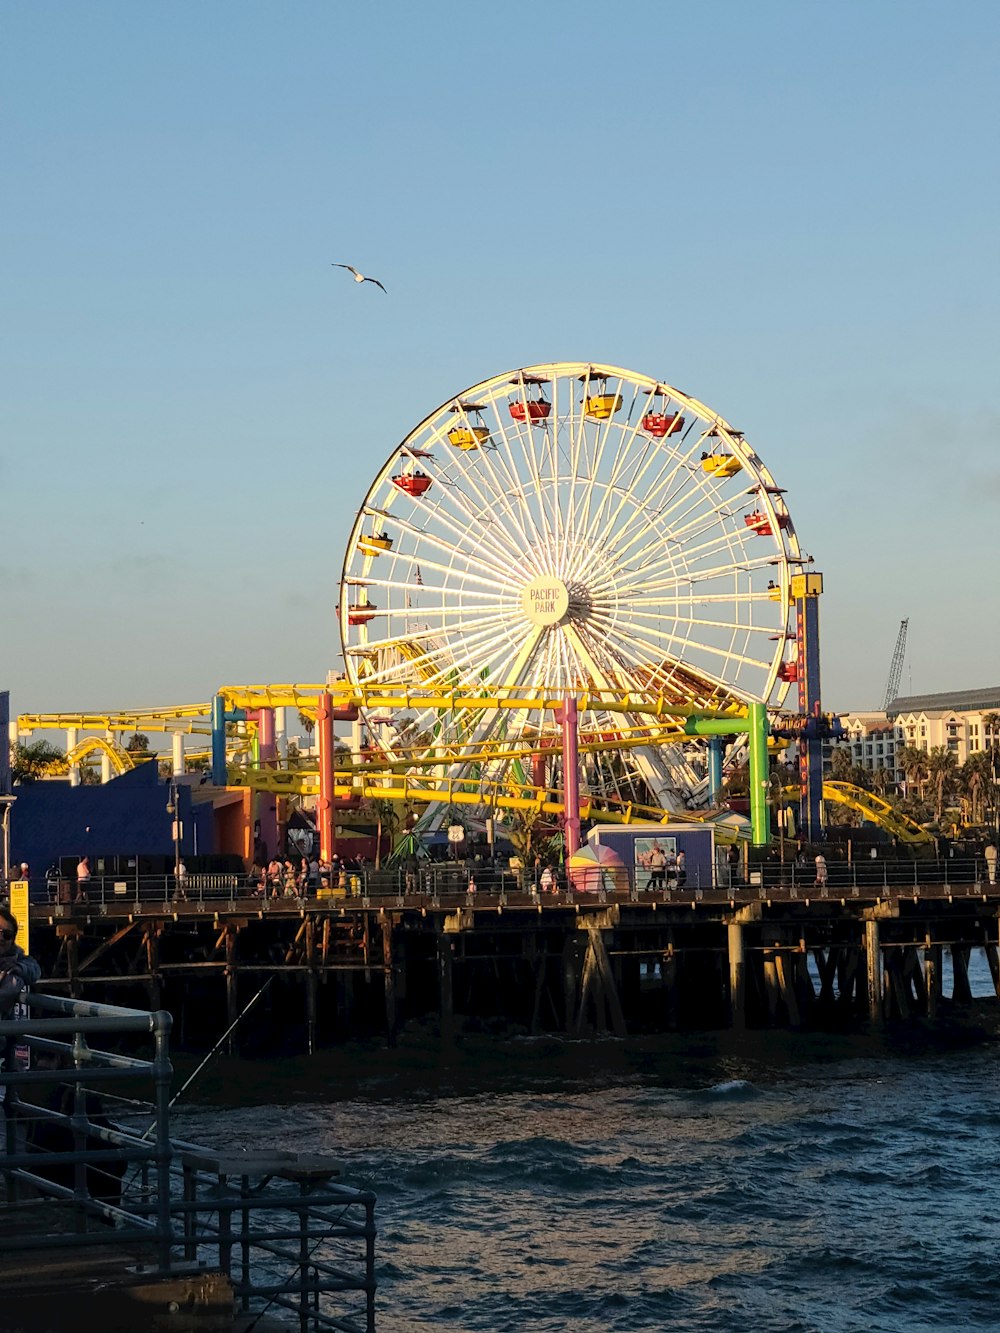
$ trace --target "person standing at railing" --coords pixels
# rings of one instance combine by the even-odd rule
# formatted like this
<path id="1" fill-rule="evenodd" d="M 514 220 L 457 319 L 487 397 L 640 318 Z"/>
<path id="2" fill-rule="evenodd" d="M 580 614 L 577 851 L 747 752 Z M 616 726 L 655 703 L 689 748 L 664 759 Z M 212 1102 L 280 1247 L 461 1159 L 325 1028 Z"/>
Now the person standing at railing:
<path id="1" fill-rule="evenodd" d="M 41 976 L 41 968 L 35 959 L 26 953 L 16 943 L 19 926 L 16 918 L 7 906 L 0 908 L 0 1019 L 6 1020 L 10 1018 L 23 988 L 35 984 Z M 6 1053 L 7 1039 L 0 1036 L 0 1057 Z"/>
<path id="2" fill-rule="evenodd" d="M 990 885 L 995 885 L 997 881 L 998 849 L 994 843 L 990 842 L 984 849 L 984 857 L 986 865 L 988 881 Z"/>
<path id="3" fill-rule="evenodd" d="M 89 888 L 91 877 L 90 863 L 88 855 L 83 855 L 76 868 L 77 886 L 75 898 L 76 903 L 86 903 L 88 899 Z"/>

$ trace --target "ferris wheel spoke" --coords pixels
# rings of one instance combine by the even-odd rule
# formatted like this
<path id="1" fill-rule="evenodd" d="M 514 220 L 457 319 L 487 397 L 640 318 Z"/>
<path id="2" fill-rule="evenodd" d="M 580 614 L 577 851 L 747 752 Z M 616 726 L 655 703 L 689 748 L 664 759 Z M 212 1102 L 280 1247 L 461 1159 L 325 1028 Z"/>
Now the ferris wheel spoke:
<path id="1" fill-rule="evenodd" d="M 690 643 L 690 634 L 681 635 L 640 625 L 632 624 L 627 640 L 636 645 L 644 645 L 649 650 L 668 652 L 677 659 Z M 770 662 L 733 653 L 730 649 L 712 643 L 706 639 L 700 639 L 697 645 L 699 670 L 703 654 L 717 660 L 733 660 L 737 658 L 756 668 L 765 669 L 769 666 Z M 624 641 L 626 636 L 619 636 L 619 641 Z"/>
<path id="2" fill-rule="evenodd" d="M 451 464 L 475 494 L 475 503 L 472 511 L 480 522 L 484 513 L 505 517 L 509 526 L 508 534 L 512 550 L 521 550 L 529 539 L 518 513 L 503 490 L 495 485 L 495 475 L 490 458 L 496 449 L 488 449 L 484 446 L 468 452 L 460 451 L 457 457 L 451 460 Z M 484 472 L 494 479 L 494 485 L 489 493 L 483 488 Z"/>
<path id="3" fill-rule="evenodd" d="M 486 517 L 489 516 L 486 526 L 487 543 L 499 560 L 519 559 L 520 547 L 515 535 L 511 534 L 493 507 L 482 502 L 477 506 L 457 485 L 448 485 L 445 490 L 443 498 L 457 513 L 457 525 L 464 533 L 466 542 L 472 545 L 481 541 Z"/>
<path id="4" fill-rule="evenodd" d="M 472 567 L 481 570 L 483 575 L 482 581 L 490 586 L 494 586 L 498 578 L 498 570 L 505 570 L 508 556 L 497 553 L 498 564 L 491 565 L 483 557 L 478 545 L 458 545 L 430 529 L 424 529 L 398 517 L 395 520 L 400 533 L 410 538 L 413 548 L 422 547 L 434 548 L 454 558 L 459 558 Z M 455 536 L 467 539 L 470 534 L 456 525 L 444 515 L 439 515 L 441 524 Z M 401 561 L 423 563 L 411 553 L 405 555 L 398 550 L 389 554 L 393 563 Z M 453 567 L 436 564 L 431 566 L 440 569 L 449 569 Z"/>
<path id="5" fill-rule="evenodd" d="M 540 433 L 544 439 L 544 429 L 530 420 L 527 390 L 523 377 L 519 377 L 516 395 L 525 409 L 526 420 L 520 426 L 516 434 L 525 468 L 524 475 L 514 463 L 514 456 L 508 437 L 507 428 L 497 408 L 497 418 L 508 456 L 520 481 L 519 491 L 532 518 L 531 528 L 550 546 L 553 540 L 553 529 L 547 513 L 536 449 L 536 439 Z M 533 511 L 527 504 L 527 494 L 529 487 L 535 498 L 538 511 Z"/>

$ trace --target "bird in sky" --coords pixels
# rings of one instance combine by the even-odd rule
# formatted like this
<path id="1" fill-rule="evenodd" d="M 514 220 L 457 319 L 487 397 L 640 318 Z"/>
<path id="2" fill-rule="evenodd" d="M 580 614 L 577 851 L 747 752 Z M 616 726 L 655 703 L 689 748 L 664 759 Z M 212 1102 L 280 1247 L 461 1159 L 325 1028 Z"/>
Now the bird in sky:
<path id="1" fill-rule="evenodd" d="M 355 283 L 372 282 L 385 292 L 386 290 L 382 283 L 377 279 L 372 277 L 367 277 L 362 274 L 353 266 L 348 264 L 335 263 L 331 266 L 344 268 L 354 275 Z"/>

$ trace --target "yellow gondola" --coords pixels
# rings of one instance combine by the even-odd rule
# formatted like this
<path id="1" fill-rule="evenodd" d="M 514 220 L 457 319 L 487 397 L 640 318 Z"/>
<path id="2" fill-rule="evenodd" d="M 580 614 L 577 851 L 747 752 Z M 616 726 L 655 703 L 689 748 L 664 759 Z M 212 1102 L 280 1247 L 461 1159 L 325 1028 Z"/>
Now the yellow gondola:
<path id="1" fill-rule="evenodd" d="M 475 450 L 483 443 L 489 439 L 490 432 L 488 427 L 480 425 L 474 425 L 469 427 L 461 426 L 452 428 L 448 433 L 448 439 L 451 445 L 463 451 Z"/>
<path id="2" fill-rule="evenodd" d="M 594 395 L 588 395 L 585 399 L 585 414 L 592 419 L 601 420 L 608 420 L 614 412 L 620 410 L 624 402 L 621 395 L 603 393 Z"/>
<path id="3" fill-rule="evenodd" d="M 719 478 L 728 478 L 737 474 L 740 470 L 742 465 L 739 459 L 734 456 L 726 454 L 703 454 L 701 461 L 702 468 L 705 472 Z"/>
<path id="4" fill-rule="evenodd" d="M 357 541 L 358 549 L 364 553 L 377 556 L 383 551 L 391 550 L 392 544 L 392 538 L 382 534 L 375 533 L 371 534 L 362 534 Z"/>

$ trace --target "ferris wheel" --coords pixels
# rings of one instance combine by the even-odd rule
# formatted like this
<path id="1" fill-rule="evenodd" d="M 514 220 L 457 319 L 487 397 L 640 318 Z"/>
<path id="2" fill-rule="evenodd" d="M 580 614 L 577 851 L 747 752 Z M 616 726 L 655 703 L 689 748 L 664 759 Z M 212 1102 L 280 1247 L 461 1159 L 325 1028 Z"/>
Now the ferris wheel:
<path id="1" fill-rule="evenodd" d="M 719 708 L 736 700 L 780 703 L 796 670 L 788 649 L 789 579 L 803 560 L 782 491 L 743 435 L 702 403 L 661 381 L 603 364 L 560 363 L 533 366 L 491 378 L 445 402 L 405 437 L 378 473 L 358 512 L 344 560 L 338 613 L 348 677 L 357 684 L 476 688 L 499 699 L 506 692 L 625 691 L 691 708 Z M 552 721 L 525 711 L 486 710 L 474 722 L 439 708 L 376 720 L 398 746 L 403 733 L 443 752 L 455 744 L 541 737 Z M 581 716 L 581 732 L 605 736 L 643 722 L 591 709 Z M 657 794 L 684 782 L 647 757 L 642 777 Z"/>

